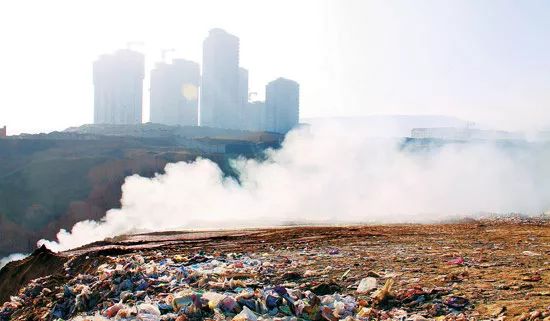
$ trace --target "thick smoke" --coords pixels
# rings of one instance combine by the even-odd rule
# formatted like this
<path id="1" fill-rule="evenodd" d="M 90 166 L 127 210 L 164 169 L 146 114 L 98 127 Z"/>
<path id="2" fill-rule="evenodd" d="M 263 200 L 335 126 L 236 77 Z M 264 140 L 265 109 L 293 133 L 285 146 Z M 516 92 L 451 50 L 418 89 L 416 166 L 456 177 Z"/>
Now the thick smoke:
<path id="1" fill-rule="evenodd" d="M 332 126 L 320 126 L 291 131 L 280 150 L 269 151 L 265 161 L 238 159 L 232 163 L 239 175 L 238 179 L 226 177 L 215 163 L 205 159 L 199 159 L 192 163 L 175 163 L 166 166 L 166 173 L 150 179 L 135 175 L 127 178 L 123 187 L 122 208 L 110 210 L 100 222 L 86 221 L 77 223 L 70 232 L 61 229 L 57 236 L 57 241 L 40 241 L 54 250 L 64 250 L 109 237 L 139 231 L 152 231 L 191 228 L 233 228 L 298 223 L 308 224 L 429 222 L 482 213 L 512 213 L 539 214 L 550 208 L 550 150 L 537 144 L 504 144 L 495 142 L 456 144 L 420 148 L 397 139 L 379 139 L 365 136 L 363 129 Z"/>
<path id="2" fill-rule="evenodd" d="M 16 261 L 21 260 L 27 257 L 29 255 L 25 254 L 15 253 L 17 254 L 12 254 L 6 257 L 1 258 L 0 261 L 0 268 L 1 270 L 4 266 L 13 261 Z"/>

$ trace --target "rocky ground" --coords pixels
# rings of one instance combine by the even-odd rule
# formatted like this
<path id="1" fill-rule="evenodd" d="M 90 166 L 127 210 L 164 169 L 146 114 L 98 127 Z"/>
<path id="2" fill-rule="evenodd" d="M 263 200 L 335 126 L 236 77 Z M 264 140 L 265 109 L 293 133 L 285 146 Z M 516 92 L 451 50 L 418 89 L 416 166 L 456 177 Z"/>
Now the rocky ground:
<path id="1" fill-rule="evenodd" d="M 177 232 L 120 237 L 56 255 L 44 249 L 37 250 L 34 255 L 23 261 L 11 263 L 0 272 L 0 299 L 7 301 L 0 311 L 0 320 L 102 320 L 109 319 L 132 320 L 245 320 L 280 319 L 329 320 L 376 320 L 381 319 L 404 320 L 478 320 L 482 319 L 531 320 L 550 320 L 550 224 L 548 220 L 510 218 L 495 220 L 472 221 L 453 224 L 326 227 L 298 227 L 252 230 L 183 233 Z"/>

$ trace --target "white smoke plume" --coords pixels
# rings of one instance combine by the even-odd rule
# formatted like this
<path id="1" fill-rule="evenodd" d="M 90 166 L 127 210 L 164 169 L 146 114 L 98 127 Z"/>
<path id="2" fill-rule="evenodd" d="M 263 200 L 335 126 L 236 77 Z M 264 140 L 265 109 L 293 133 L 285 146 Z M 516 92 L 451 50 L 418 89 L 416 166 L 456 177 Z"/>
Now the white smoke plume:
<path id="1" fill-rule="evenodd" d="M 550 150 L 534 143 L 512 147 L 492 142 L 447 145 L 427 151 L 412 151 L 403 147 L 401 140 L 369 138 L 361 128 L 346 128 L 335 125 L 306 128 L 289 133 L 281 149 L 269 152 L 266 161 L 238 159 L 232 164 L 239 174 L 238 180 L 224 176 L 217 164 L 205 159 L 199 159 L 194 162 L 170 164 L 166 166 L 165 174 L 149 179 L 135 175 L 127 178 L 122 188 L 122 209 L 112 209 L 100 222 L 88 221 L 78 222 L 70 231 L 60 230 L 55 241 L 40 241 L 53 250 L 59 251 L 73 248 L 109 237 L 139 231 L 153 231 L 189 228 L 230 228 L 275 225 L 293 222 L 333 224 L 342 223 L 368 223 L 427 222 L 481 213 L 510 213 L 539 214 L 550 208 Z"/>
<path id="2" fill-rule="evenodd" d="M 24 259 L 29 256 L 26 254 L 15 253 L 8 256 L 0 259 L 0 268 L 1 270 L 4 266 L 13 261 L 16 261 Z"/>

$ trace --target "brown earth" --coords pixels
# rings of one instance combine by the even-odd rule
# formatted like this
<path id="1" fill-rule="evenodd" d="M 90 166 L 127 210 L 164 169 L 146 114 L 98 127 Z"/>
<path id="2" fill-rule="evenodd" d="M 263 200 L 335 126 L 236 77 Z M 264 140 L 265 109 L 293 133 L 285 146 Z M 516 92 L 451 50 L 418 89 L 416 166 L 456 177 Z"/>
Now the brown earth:
<path id="1" fill-rule="evenodd" d="M 157 136 L 148 137 L 130 136 L 103 136 L 101 127 L 96 128 L 94 133 L 80 135 L 72 132 L 28 135 L 23 138 L 0 139 L 0 257 L 15 253 L 31 253 L 39 239 L 52 239 L 60 229 L 69 229 L 76 223 L 83 220 L 99 220 L 110 209 L 120 207 L 121 191 L 125 178 L 135 174 L 146 177 L 152 177 L 157 173 L 163 173 L 166 163 L 190 162 L 199 157 L 214 161 L 227 176 L 235 173 L 229 165 L 229 159 L 239 156 L 250 158 L 260 157 L 266 148 L 278 148 L 282 135 L 270 133 L 257 133 L 195 127 L 177 127 L 165 126 L 154 132 Z M 148 132 L 157 125 L 144 124 L 133 129 L 138 132 Z M 177 129 L 183 136 L 176 136 L 169 134 Z M 83 126 L 83 130 L 94 130 L 92 126 Z"/>
<path id="2" fill-rule="evenodd" d="M 0 272 L 0 294 L 3 302 L 30 278 L 55 274 L 52 286 L 64 283 L 64 263 L 71 258 L 71 273 L 93 273 L 97 266 L 113 257 L 140 253 L 145 256 L 157 256 L 191 255 L 201 251 L 208 254 L 237 252 L 251 255 L 286 256 L 291 260 L 300 262 L 299 269 L 294 271 L 281 270 L 275 275 L 273 283 L 294 277 L 305 283 L 332 286 L 346 293 L 353 293 L 358 281 L 369 275 L 395 279 L 394 289 L 401 291 L 411 289 L 416 285 L 429 288 L 442 287 L 452 288 L 452 294 L 468 299 L 472 307 L 471 314 L 476 318 L 504 315 L 510 319 L 528 319 L 527 314 L 550 309 L 550 224 L 548 220 L 476 221 L 452 224 L 322 227 L 299 227 L 230 231 L 198 232 L 171 232 L 119 237 L 55 255 L 43 251 L 23 261 L 11 263 Z M 40 313 L 29 306 L 28 317 Z"/>

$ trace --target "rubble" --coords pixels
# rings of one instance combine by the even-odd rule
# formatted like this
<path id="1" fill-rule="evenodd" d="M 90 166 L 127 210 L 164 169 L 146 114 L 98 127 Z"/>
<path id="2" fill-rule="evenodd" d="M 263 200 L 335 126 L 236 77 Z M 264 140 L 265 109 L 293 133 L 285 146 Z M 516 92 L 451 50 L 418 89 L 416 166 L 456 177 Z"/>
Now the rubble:
<path id="1" fill-rule="evenodd" d="M 95 252 L 73 256 L 64 265 L 64 279 L 48 276 L 32 280 L 0 308 L 0 320 L 142 320 L 146 321 L 229 320 L 245 321 L 280 320 L 473 320 L 481 319 L 546 320 L 550 317 L 550 263 L 550 226 L 494 224 L 482 225 L 471 224 L 310 228 L 298 228 L 264 230 L 231 238 L 179 240 L 162 235 L 162 243 L 151 236 L 150 244 L 119 243 L 120 255 L 109 247 L 110 255 L 99 255 Z M 528 256 L 523 253 L 534 248 L 539 256 Z M 86 269 L 80 264 L 85 254 Z"/>

